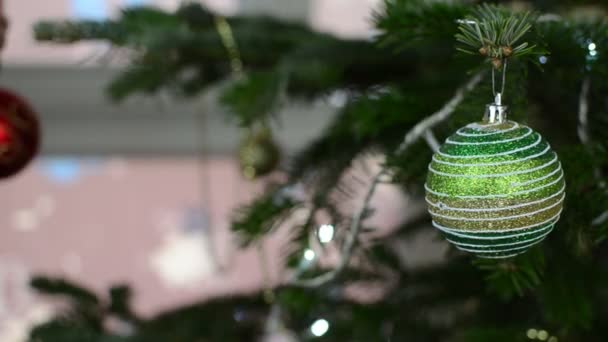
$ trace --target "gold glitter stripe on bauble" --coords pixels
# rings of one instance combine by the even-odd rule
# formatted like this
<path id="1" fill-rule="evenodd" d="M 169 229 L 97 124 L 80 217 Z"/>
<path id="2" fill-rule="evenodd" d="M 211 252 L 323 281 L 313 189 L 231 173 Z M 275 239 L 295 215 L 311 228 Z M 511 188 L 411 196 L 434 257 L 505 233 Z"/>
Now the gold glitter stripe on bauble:
<path id="1" fill-rule="evenodd" d="M 474 230 L 449 227 L 442 225 L 434 220 L 431 221 L 434 227 L 444 232 L 464 239 L 487 240 L 500 240 L 511 239 L 538 233 L 538 232 L 549 228 L 558 221 L 561 213 L 561 209 L 556 215 L 538 224 L 527 225 L 509 229 L 496 229 Z"/>
<path id="2" fill-rule="evenodd" d="M 506 206 L 495 206 L 496 202 L 488 203 L 482 207 L 466 208 L 462 208 L 464 200 L 449 200 L 442 202 L 433 202 L 426 200 L 429 205 L 429 213 L 437 215 L 443 215 L 451 217 L 472 218 L 497 218 L 522 214 L 524 212 L 533 212 L 564 201 L 565 193 L 561 191 L 547 197 L 537 200 L 516 205 Z"/>
<path id="3" fill-rule="evenodd" d="M 532 216 L 562 205 L 565 196 L 562 193 L 562 196 L 556 199 L 552 199 L 546 202 L 526 207 L 522 207 L 505 211 L 494 212 L 484 211 L 480 211 L 474 212 L 470 211 L 466 212 L 459 211 L 440 210 L 430 207 L 429 210 L 432 216 L 452 221 L 471 221 L 488 222 L 506 220 L 512 220 L 526 216 Z"/>
<path id="4" fill-rule="evenodd" d="M 490 231 L 494 230 L 501 231 L 516 229 L 526 229 L 522 227 L 532 227 L 543 223 L 558 215 L 562 211 L 562 206 L 559 205 L 544 211 L 529 215 L 508 219 L 492 221 L 480 221 L 453 219 L 447 219 L 431 214 L 434 221 L 438 224 L 450 229 L 457 231 Z"/>

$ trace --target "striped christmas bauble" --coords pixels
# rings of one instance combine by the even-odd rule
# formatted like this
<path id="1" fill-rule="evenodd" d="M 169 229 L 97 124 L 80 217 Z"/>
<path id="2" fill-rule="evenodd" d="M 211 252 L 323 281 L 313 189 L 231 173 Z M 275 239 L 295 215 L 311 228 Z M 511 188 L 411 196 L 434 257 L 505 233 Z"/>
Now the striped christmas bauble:
<path id="1" fill-rule="evenodd" d="M 467 125 L 448 138 L 445 143 L 433 156 L 425 186 L 427 203 L 434 225 L 452 243 L 459 249 L 485 258 L 507 258 L 524 252 L 530 247 L 540 242 L 551 232 L 561 213 L 565 194 L 564 174 L 557 155 L 539 133 L 524 125 L 507 120 L 491 124 L 482 122 Z"/>

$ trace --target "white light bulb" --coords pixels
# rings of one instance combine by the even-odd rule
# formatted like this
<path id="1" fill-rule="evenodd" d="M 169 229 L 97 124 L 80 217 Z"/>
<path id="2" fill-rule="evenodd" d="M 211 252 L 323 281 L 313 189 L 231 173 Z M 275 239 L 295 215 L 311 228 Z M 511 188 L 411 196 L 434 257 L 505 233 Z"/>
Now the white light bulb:
<path id="1" fill-rule="evenodd" d="M 314 259 L 316 255 L 314 251 L 310 249 L 306 249 L 304 252 L 304 259 L 308 260 L 306 261 L 310 261 L 314 260 Z"/>
<path id="2" fill-rule="evenodd" d="M 326 224 L 319 227 L 318 232 L 319 241 L 322 243 L 328 243 L 333 239 L 335 230 L 333 226 L 333 225 Z"/>
<path id="3" fill-rule="evenodd" d="M 326 334 L 329 329 L 329 323 L 327 320 L 323 319 L 318 319 L 311 325 L 310 330 L 313 335 L 317 337 L 320 337 Z"/>
<path id="4" fill-rule="evenodd" d="M 540 56 L 539 58 L 539 62 L 542 64 L 546 64 L 548 60 L 549 59 L 545 56 Z"/>
<path id="5" fill-rule="evenodd" d="M 597 55 L 597 51 L 596 50 L 593 50 L 589 51 L 589 53 L 591 56 L 595 56 Z"/>
<path id="6" fill-rule="evenodd" d="M 596 44 L 594 43 L 589 43 L 588 46 L 588 50 L 592 51 L 596 49 Z"/>

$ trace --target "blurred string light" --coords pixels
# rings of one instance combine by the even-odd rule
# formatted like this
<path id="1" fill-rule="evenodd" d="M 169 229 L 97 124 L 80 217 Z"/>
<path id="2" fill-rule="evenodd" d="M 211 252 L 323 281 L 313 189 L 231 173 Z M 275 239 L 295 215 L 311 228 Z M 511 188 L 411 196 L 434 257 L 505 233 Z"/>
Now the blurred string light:
<path id="1" fill-rule="evenodd" d="M 536 339 L 537 335 L 538 335 L 538 331 L 535 329 L 529 329 L 526 334 L 529 339 Z"/>
<path id="2" fill-rule="evenodd" d="M 539 58 L 539 62 L 542 64 L 546 64 L 548 61 L 548 57 L 543 55 L 544 56 L 540 56 Z"/>
<path id="3" fill-rule="evenodd" d="M 590 56 L 595 56 L 597 55 L 597 51 L 596 49 L 597 47 L 595 43 L 591 42 L 590 42 L 587 47 Z"/>
<path id="4" fill-rule="evenodd" d="M 82 172 L 81 164 L 77 159 L 69 158 L 49 158 L 42 161 L 41 165 L 44 173 L 49 179 L 57 183 L 64 184 L 73 183 L 80 179 Z"/>
<path id="5" fill-rule="evenodd" d="M 62 185 L 70 184 L 78 182 L 84 175 L 88 174 L 92 171 L 99 170 L 103 165 L 103 160 L 94 158 L 83 158 L 61 157 L 48 157 L 41 160 L 39 165 L 44 175 L 52 181 Z"/>
<path id="6" fill-rule="evenodd" d="M 328 332 L 330 326 L 328 321 L 324 319 L 317 319 L 310 327 L 310 332 L 316 337 L 320 337 L 324 335 Z"/>
<path id="7" fill-rule="evenodd" d="M 558 342 L 558 338 L 554 336 L 550 336 L 550 334 L 545 330 L 539 330 L 531 328 L 527 330 L 526 335 L 529 339 L 533 340 L 537 340 L 551 342 Z"/>
<path id="8" fill-rule="evenodd" d="M 591 63 L 592 63 L 597 60 L 598 56 L 598 49 L 597 44 L 590 39 L 588 39 L 583 43 L 586 48 L 588 52 L 586 57 L 587 65 L 587 70 L 591 70 Z"/>
<path id="9" fill-rule="evenodd" d="M 316 256 L 315 252 L 311 249 L 306 249 L 303 255 L 305 260 L 310 262 L 314 260 Z"/>
<path id="10" fill-rule="evenodd" d="M 325 244 L 331 242 L 333 239 L 335 231 L 334 226 L 329 224 L 324 224 L 319 227 L 317 234 L 320 242 Z"/>

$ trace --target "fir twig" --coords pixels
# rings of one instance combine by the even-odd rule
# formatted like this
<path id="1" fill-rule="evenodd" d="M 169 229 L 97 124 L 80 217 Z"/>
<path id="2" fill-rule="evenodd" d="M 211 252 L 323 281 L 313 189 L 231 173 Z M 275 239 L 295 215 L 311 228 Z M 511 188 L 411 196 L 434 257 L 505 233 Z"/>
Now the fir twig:
<path id="1" fill-rule="evenodd" d="M 593 220 L 592 223 L 593 226 L 598 226 L 608 221 L 608 210 L 607 210 Z"/>
<path id="2" fill-rule="evenodd" d="M 456 50 L 472 55 L 479 54 L 490 59 L 496 68 L 502 67 L 502 61 L 506 58 L 537 54 L 541 52 L 536 45 L 520 41 L 532 28 L 535 17 L 528 12 L 521 14 L 513 14 L 501 7 L 484 4 L 477 9 L 474 13 L 465 20 L 460 21 L 459 31 L 456 35 L 456 40 L 463 45 Z"/>
<path id="3" fill-rule="evenodd" d="M 432 130 L 428 129 L 430 130 L 425 131 L 424 136 L 425 139 L 430 148 L 434 151 L 432 152 L 436 152 L 440 149 L 440 144 L 437 139 Z"/>
<path id="4" fill-rule="evenodd" d="M 377 186 L 387 171 L 386 168 L 382 168 L 372 179 L 363 200 L 360 208 L 354 213 L 349 233 L 341 249 L 341 258 L 337 266 L 332 270 L 314 278 L 302 280 L 298 279 L 294 279 L 289 285 L 301 287 L 316 288 L 326 284 L 332 281 L 344 271 L 348 265 L 354 251 L 359 234 L 362 228 L 362 223 L 369 209 L 369 204 Z"/>
<path id="5" fill-rule="evenodd" d="M 588 114 L 589 110 L 589 98 L 590 78 L 586 76 L 582 83 L 581 89 L 579 97 L 578 118 L 578 125 L 577 130 L 578 136 L 581 141 L 584 145 L 588 145 L 590 141 L 589 140 Z"/>
<path id="6" fill-rule="evenodd" d="M 396 150 L 396 154 L 402 154 L 428 130 L 447 119 L 454 111 L 459 104 L 463 101 L 465 94 L 475 88 L 481 81 L 483 77 L 483 72 L 479 72 L 472 77 L 471 77 L 467 83 L 456 91 L 454 95 L 440 110 L 425 118 L 412 128 L 405 136 L 402 142 Z"/>
<path id="7" fill-rule="evenodd" d="M 341 258 L 337 266 L 332 270 L 310 279 L 299 279 L 296 277 L 288 283 L 288 285 L 309 288 L 315 288 L 320 287 L 334 280 L 345 270 L 349 263 L 353 253 L 360 232 L 362 228 L 362 223 L 369 209 L 369 205 L 373 195 L 377 187 L 388 172 L 388 167 L 384 166 L 376 173 L 368 187 L 359 210 L 355 211 L 351 223 L 351 228 L 341 249 Z M 399 154 L 404 152 L 416 141 L 432 128 L 447 119 L 455 110 L 458 105 L 463 101 L 465 94 L 475 88 L 481 82 L 484 72 L 479 72 L 472 77 L 466 84 L 457 89 L 454 95 L 441 109 L 424 119 L 412 128 L 405 136 L 403 141 L 398 147 L 394 153 Z"/>
<path id="8" fill-rule="evenodd" d="M 589 96 L 591 79 L 588 75 L 583 79 L 579 96 L 578 119 L 577 133 L 581 142 L 587 149 L 592 150 L 591 142 L 592 144 L 589 125 Z M 593 168 L 594 176 L 600 186 L 603 184 L 601 170 L 597 166 Z"/>

